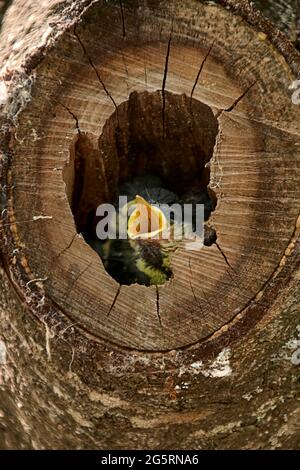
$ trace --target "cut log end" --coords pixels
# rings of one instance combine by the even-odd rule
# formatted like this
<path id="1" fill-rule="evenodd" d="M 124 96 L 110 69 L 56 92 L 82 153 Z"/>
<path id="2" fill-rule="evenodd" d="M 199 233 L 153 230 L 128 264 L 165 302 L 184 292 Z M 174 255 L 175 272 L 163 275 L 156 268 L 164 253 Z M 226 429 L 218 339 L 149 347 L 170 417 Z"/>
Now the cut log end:
<path id="1" fill-rule="evenodd" d="M 13 322 L 13 332 L 4 327 L 14 346 L 24 336 L 29 351 L 34 343 L 36 361 L 48 367 L 46 381 L 63 408 L 64 397 L 72 396 L 65 388 L 70 377 L 84 398 L 80 414 L 68 405 L 67 412 L 81 429 L 94 429 L 94 417 L 99 416 L 99 401 L 122 428 L 124 418 L 124 439 L 105 428 L 105 436 L 83 432 L 86 447 L 115 445 L 126 448 L 135 428 L 147 448 L 150 429 L 154 434 L 154 446 L 177 447 L 179 437 L 165 431 L 178 425 L 183 447 L 223 445 L 219 422 L 225 430 L 227 448 L 278 445 L 258 432 L 252 437 L 252 420 L 263 420 L 274 401 L 292 417 L 293 406 L 280 400 L 288 387 L 283 366 L 277 367 L 296 328 L 297 266 L 299 251 L 299 186 L 300 132 L 299 107 L 292 104 L 290 85 L 295 80 L 300 61 L 296 51 L 243 0 L 218 2 L 227 8 L 193 0 L 175 1 L 141 1 L 119 2 L 113 1 L 79 2 L 74 10 L 66 6 L 67 26 L 61 20 L 49 34 L 41 27 L 38 36 L 34 28 L 28 32 L 23 60 L 16 50 L 3 71 L 7 95 L 1 111 L 0 202 L 1 214 L 1 285 L 1 300 L 6 307 L 6 325 Z M 135 177 L 150 174 L 161 178 L 169 190 L 181 195 L 190 187 L 206 188 L 215 205 L 207 225 L 207 246 L 194 253 L 179 247 L 171 259 L 172 277 L 163 285 L 122 285 L 107 272 L 100 258 L 82 236 L 99 204 L 114 201 L 120 186 Z M 24 361 L 20 370 L 29 367 L 33 383 L 37 374 L 35 366 Z M 274 418 L 280 443 L 285 424 Z M 47 447 L 46 429 L 35 439 Z M 51 447 L 56 445 L 56 420 L 52 429 Z M 62 13 L 52 9 L 53 25 Z M 227 424 L 240 431 L 229 436 Z M 56 370 L 63 370 L 57 386 Z M 264 389 L 262 403 L 257 389 Z M 35 395 L 29 403 L 40 403 Z M 135 417 L 128 412 L 133 403 Z M 267 374 L 273 382 L 269 390 Z M 43 44 L 37 43 L 43 31 Z M 238 408 L 239 420 L 234 419 Z"/>

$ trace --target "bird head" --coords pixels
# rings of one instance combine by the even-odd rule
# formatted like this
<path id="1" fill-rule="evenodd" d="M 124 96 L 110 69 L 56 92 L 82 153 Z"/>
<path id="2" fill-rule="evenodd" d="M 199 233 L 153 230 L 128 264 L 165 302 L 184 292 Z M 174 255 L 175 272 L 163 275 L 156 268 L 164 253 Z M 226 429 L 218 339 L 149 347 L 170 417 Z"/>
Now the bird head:
<path id="1" fill-rule="evenodd" d="M 163 211 L 158 207 L 149 203 L 141 196 L 137 195 L 135 199 L 130 204 L 131 213 L 128 219 L 127 230 L 129 239 L 134 240 L 162 240 L 169 235 L 170 229 L 170 225 Z"/>

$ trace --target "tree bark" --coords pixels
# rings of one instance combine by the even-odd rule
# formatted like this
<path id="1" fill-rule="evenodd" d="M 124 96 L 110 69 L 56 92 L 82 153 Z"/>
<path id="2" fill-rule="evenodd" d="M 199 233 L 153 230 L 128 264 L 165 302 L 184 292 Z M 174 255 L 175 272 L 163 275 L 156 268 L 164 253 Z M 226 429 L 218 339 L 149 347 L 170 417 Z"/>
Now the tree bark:
<path id="1" fill-rule="evenodd" d="M 1 33 L 1 114 L 0 195 L 1 221 L 0 330 L 0 448 L 5 449 L 180 449 L 294 449 L 299 447 L 299 360 L 300 336 L 299 307 L 299 217 L 300 107 L 292 102 L 291 85 L 300 74 L 300 56 L 291 43 L 254 9 L 250 1 L 222 0 L 216 5 L 194 0 L 159 2 L 155 0 L 109 1 L 48 1 L 46 6 L 37 1 L 15 0 L 7 11 Z M 83 214 L 100 202 L 112 201 L 121 179 L 148 165 L 148 154 L 131 162 L 132 148 L 140 138 L 155 143 L 150 168 L 171 184 L 188 184 L 198 170 L 195 154 L 209 169 L 209 190 L 214 192 L 218 204 L 208 223 L 217 231 L 217 242 L 194 254 L 178 249 L 172 258 L 173 277 L 167 285 L 154 287 L 120 285 L 107 274 L 101 261 L 76 230 L 70 199 L 75 187 L 76 161 L 86 165 L 79 175 L 85 184 Z M 212 135 L 218 133 L 210 162 L 206 151 L 207 134 Z"/>

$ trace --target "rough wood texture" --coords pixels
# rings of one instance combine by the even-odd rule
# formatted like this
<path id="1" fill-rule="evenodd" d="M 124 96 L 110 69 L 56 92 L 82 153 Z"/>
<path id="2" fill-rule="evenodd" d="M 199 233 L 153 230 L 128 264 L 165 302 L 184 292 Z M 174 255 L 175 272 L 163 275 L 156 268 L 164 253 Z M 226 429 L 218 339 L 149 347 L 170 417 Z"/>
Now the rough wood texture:
<path id="1" fill-rule="evenodd" d="M 1 424 L 0 448 L 21 448 L 296 448 L 299 444 L 297 394 L 297 348 L 299 344 L 299 192 L 300 130 L 299 107 L 292 105 L 289 86 L 299 72 L 300 56 L 283 37 L 245 1 L 221 0 L 219 7 L 192 0 L 164 2 L 133 0 L 120 8 L 120 1 L 47 2 L 47 8 L 38 2 L 14 2 L 4 22 L 1 40 L 2 76 L 1 217 L 1 337 L 7 348 L 7 363 L 0 367 Z M 66 165 L 71 165 L 75 142 L 84 136 L 91 154 L 99 164 L 96 174 L 109 188 L 116 174 L 111 155 L 101 144 L 104 126 L 117 107 L 128 100 L 131 92 L 162 92 L 166 91 L 208 104 L 218 120 L 219 132 L 211 164 L 210 187 L 217 195 L 218 205 L 210 221 L 218 232 L 217 244 L 192 254 L 178 250 L 172 259 L 173 279 L 158 290 L 139 286 L 120 286 L 108 276 L 96 255 L 76 232 L 63 178 Z M 33 12 L 15 32 L 16 18 L 20 18 L 28 8 Z M 166 163 L 162 171 L 170 174 Z"/>

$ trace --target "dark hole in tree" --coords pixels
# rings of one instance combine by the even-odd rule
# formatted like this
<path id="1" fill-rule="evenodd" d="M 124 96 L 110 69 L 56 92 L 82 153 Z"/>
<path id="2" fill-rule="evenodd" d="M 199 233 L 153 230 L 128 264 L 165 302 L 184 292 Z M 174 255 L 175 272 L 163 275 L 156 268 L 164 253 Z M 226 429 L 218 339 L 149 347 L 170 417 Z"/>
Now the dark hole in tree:
<path id="1" fill-rule="evenodd" d="M 164 250 L 158 241 L 112 240 L 108 242 L 100 241 L 96 235 L 96 226 L 99 220 L 96 216 L 96 210 L 99 205 L 105 203 L 116 203 L 119 195 L 129 195 L 129 200 L 139 194 L 151 203 L 171 203 L 176 202 L 185 203 L 204 204 L 206 222 L 217 204 L 215 194 L 208 188 L 210 176 L 208 163 L 212 156 L 218 129 L 218 123 L 210 107 L 185 95 L 176 95 L 165 91 L 164 100 L 161 91 L 152 93 L 144 92 L 140 93 L 134 92 L 130 95 L 129 100 L 121 104 L 106 122 L 102 134 L 96 143 L 94 137 L 84 133 L 80 133 L 71 153 L 70 163 L 65 168 L 64 177 L 68 197 L 78 231 L 100 256 L 108 273 L 121 284 L 129 285 L 135 283 L 147 285 L 164 283 L 171 277 L 172 273 Z M 216 240 L 216 233 L 214 229 L 205 225 L 205 245 L 212 245 Z"/>

